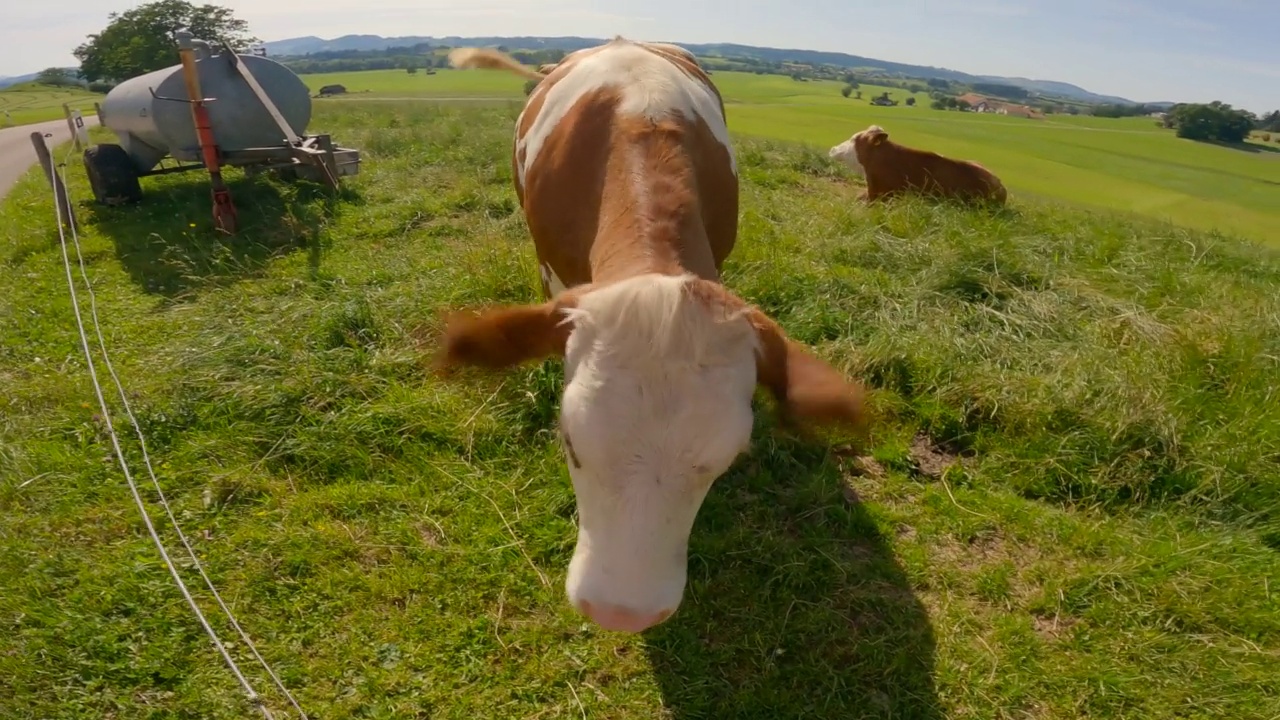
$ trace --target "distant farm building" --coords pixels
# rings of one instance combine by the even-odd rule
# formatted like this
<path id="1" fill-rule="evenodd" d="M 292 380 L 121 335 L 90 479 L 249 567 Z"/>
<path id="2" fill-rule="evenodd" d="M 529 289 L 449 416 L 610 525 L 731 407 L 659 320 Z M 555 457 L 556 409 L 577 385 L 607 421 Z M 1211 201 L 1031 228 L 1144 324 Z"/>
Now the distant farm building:
<path id="1" fill-rule="evenodd" d="M 1008 115 L 1032 119 L 1044 119 L 1043 112 L 1025 105 L 1001 104 L 995 111 L 998 114 Z"/>
<path id="2" fill-rule="evenodd" d="M 966 93 L 957 97 L 957 100 L 968 104 L 971 111 L 976 112 L 989 112 L 990 103 L 986 97 L 972 93 Z"/>
<path id="3" fill-rule="evenodd" d="M 322 97 L 347 93 L 347 89 L 342 84 L 332 84 L 321 87 L 318 92 L 318 95 Z"/>
<path id="4" fill-rule="evenodd" d="M 973 112 L 1007 115 L 1032 119 L 1043 119 L 1045 114 L 1041 111 L 1026 105 L 1005 102 L 973 93 L 967 93 L 957 97 L 957 101 L 963 101 L 969 105 L 969 110 Z"/>

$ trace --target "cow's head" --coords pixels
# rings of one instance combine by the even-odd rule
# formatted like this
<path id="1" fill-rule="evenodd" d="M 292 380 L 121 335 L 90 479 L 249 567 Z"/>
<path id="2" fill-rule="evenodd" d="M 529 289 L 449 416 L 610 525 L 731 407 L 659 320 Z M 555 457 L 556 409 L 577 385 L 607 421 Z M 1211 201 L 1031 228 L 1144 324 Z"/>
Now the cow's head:
<path id="1" fill-rule="evenodd" d="M 888 138 L 888 133 L 878 125 L 872 125 L 867 128 L 854 134 L 847 140 L 830 148 L 829 157 L 839 160 L 860 176 L 865 176 L 865 166 L 869 152 Z"/>
<path id="2" fill-rule="evenodd" d="M 753 422 L 751 400 L 757 384 L 768 388 L 785 414 L 799 420 L 862 424 L 861 388 L 788 338 L 774 321 L 718 284 L 689 276 L 645 275 L 599 287 L 573 287 L 546 303 L 496 309 L 454 317 L 448 324 L 440 362 L 445 369 L 463 364 L 497 368 L 549 356 L 563 356 L 566 379 L 560 414 L 562 442 L 580 516 L 578 539 L 567 573 L 566 591 L 572 605 L 605 629 L 638 632 L 671 617 L 681 602 L 686 579 L 687 547 L 693 522 L 710 487 L 749 446 Z"/>

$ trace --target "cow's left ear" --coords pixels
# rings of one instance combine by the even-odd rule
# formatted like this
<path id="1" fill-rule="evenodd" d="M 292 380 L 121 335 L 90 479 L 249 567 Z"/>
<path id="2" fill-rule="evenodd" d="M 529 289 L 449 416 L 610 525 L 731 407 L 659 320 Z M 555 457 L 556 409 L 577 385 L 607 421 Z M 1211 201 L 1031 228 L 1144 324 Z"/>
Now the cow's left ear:
<path id="1" fill-rule="evenodd" d="M 807 424 L 843 426 L 861 432 L 865 427 L 866 421 L 863 386 L 847 378 L 835 368 L 789 337 L 775 321 L 753 306 L 745 313 L 761 341 L 757 357 L 757 380 L 771 393 L 785 417 Z"/>
<path id="2" fill-rule="evenodd" d="M 447 373 L 459 366 L 466 365 L 498 369 L 552 356 L 563 356 L 573 322 L 566 311 L 575 306 L 579 293 L 577 288 L 564 292 L 551 301 L 538 304 L 506 306 L 478 311 L 453 312 L 447 317 L 443 341 L 436 363 L 437 370 Z"/>

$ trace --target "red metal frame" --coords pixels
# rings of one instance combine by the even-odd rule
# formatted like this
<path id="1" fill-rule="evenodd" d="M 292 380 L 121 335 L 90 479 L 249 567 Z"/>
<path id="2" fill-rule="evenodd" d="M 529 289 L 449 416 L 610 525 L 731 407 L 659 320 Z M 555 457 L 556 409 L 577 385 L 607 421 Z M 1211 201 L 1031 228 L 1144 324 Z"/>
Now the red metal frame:
<path id="1" fill-rule="evenodd" d="M 191 106 L 192 115 L 203 162 L 209 174 L 212 188 L 213 216 L 215 226 L 227 233 L 235 233 L 238 225 L 238 215 L 229 191 L 221 175 L 220 155 L 200 88 L 199 80 L 194 58 L 194 50 L 189 47 L 179 49 L 185 83 Z"/>

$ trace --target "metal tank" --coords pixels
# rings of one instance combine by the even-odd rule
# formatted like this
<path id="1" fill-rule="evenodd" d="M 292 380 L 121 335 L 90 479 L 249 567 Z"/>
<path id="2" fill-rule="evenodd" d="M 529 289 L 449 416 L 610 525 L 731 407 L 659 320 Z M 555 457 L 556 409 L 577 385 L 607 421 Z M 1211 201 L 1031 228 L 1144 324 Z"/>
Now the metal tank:
<path id="1" fill-rule="evenodd" d="M 130 79 L 113 88 L 101 104 L 100 123 L 115 133 L 140 174 L 146 174 L 167 154 L 179 161 L 200 162 L 201 153 L 187 93 L 181 63 Z M 201 93 L 206 100 L 209 118 L 220 150 L 225 153 L 282 145 L 286 140 L 273 117 L 221 48 L 216 49 L 203 40 L 189 39 L 194 52 Z M 311 118 L 312 108 L 308 88 L 299 77 L 283 65 L 264 57 L 236 54 L 237 58 L 256 80 L 296 136 L 302 136 Z"/>
<path id="2" fill-rule="evenodd" d="M 183 31 L 175 33 L 180 64 L 127 80 L 113 89 L 99 106 L 100 124 L 115 133 L 121 142 L 96 144 L 85 149 L 82 158 L 95 199 L 106 206 L 137 202 L 143 197 L 139 178 L 203 168 L 209 174 L 216 227 L 227 232 L 236 231 L 236 211 L 221 169 L 238 166 L 248 175 L 270 170 L 282 179 L 301 179 L 324 183 L 337 191 L 340 178 L 357 174 L 361 163 L 359 150 L 337 146 L 328 134 L 304 134 L 312 112 L 310 93 L 302 80 L 284 65 L 257 55 L 240 55 L 223 43 L 214 45 Z M 166 157 L 179 161 L 174 165 L 161 164 Z"/>

